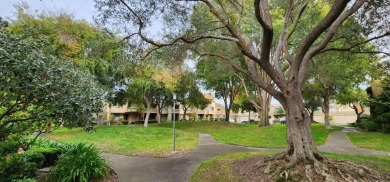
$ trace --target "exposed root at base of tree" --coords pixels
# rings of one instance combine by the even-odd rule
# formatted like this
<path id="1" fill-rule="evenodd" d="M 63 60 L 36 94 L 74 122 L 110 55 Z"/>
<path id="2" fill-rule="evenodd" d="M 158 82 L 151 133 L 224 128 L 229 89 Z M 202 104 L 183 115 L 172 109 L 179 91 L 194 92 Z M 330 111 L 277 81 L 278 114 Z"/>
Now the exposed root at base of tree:
<path id="1" fill-rule="evenodd" d="M 234 169 L 239 175 L 241 177 L 241 181 L 276 181 L 280 182 L 285 181 L 295 181 L 299 182 L 303 181 L 308 182 L 329 182 L 336 182 L 345 181 L 349 182 L 358 181 L 390 181 L 390 175 L 378 171 L 364 166 L 340 160 L 326 158 L 321 162 L 318 161 L 314 162 L 303 162 L 295 164 L 290 164 L 290 156 L 278 154 L 277 155 L 267 156 L 258 156 L 244 159 L 234 163 Z"/>

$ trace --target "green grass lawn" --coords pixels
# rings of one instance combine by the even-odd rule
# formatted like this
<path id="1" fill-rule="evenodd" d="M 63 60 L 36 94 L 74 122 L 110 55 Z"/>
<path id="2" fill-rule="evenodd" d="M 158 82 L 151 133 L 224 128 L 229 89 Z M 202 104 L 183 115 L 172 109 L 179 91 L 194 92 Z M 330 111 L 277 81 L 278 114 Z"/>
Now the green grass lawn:
<path id="1" fill-rule="evenodd" d="M 377 132 L 366 132 L 362 131 L 360 132 L 352 133 L 348 133 L 348 136 L 352 143 L 357 146 L 363 148 L 385 151 L 390 152 L 390 134 L 381 133 Z"/>
<path id="2" fill-rule="evenodd" d="M 258 155 L 266 155 L 273 154 L 276 152 L 269 151 L 267 152 L 248 152 L 227 154 L 218 156 L 204 162 L 199 165 L 194 171 L 189 181 L 193 182 L 210 181 L 240 181 L 239 175 L 234 170 L 231 164 L 238 160 Z M 386 173 L 390 172 L 390 157 L 379 157 L 373 156 L 353 155 L 342 154 L 328 153 L 324 153 L 325 156 L 328 157 L 352 162 L 358 164 L 364 165 L 372 168 L 377 169 Z"/>
<path id="3" fill-rule="evenodd" d="M 98 132 L 88 133 L 81 128 L 77 128 L 70 130 L 64 128 L 45 135 L 47 138 L 62 142 L 81 142 L 94 143 L 102 152 L 115 153 L 136 156 L 166 157 L 171 155 L 172 147 L 172 122 L 166 122 L 160 125 L 154 124 L 146 128 L 141 125 L 121 126 L 100 126 L 96 128 Z M 286 125 L 273 125 L 263 128 L 259 128 L 253 124 L 238 124 L 222 122 L 209 122 L 202 121 L 198 122 L 177 122 L 177 151 L 184 153 L 194 150 L 197 146 L 198 140 L 197 132 L 209 133 L 219 141 L 225 143 L 247 146 L 271 148 L 283 148 L 287 147 L 286 136 Z M 330 132 L 340 129 L 340 127 L 335 127 L 331 130 L 325 130 L 323 124 L 313 124 L 312 131 L 316 145 L 324 144 Z"/>
<path id="4" fill-rule="evenodd" d="M 64 128 L 45 135 L 45 137 L 61 142 L 81 142 L 94 143 L 98 148 L 104 152 L 122 154 L 134 156 L 141 156 L 164 157 L 170 156 L 173 147 L 172 138 L 172 129 L 156 126 L 158 125 L 151 125 L 145 129 L 143 126 L 138 125 L 136 126 L 99 126 L 96 128 L 97 132 L 89 133 L 85 132 L 82 128 L 77 128 L 70 130 Z M 196 133 L 185 131 L 176 131 L 177 137 L 176 143 L 177 151 L 183 153 L 191 151 L 196 148 L 198 141 L 198 137 Z"/>
<path id="5" fill-rule="evenodd" d="M 178 129 L 187 131 L 209 133 L 218 141 L 231 144 L 238 145 L 258 147 L 271 148 L 283 148 L 287 147 L 286 132 L 286 125 L 277 124 L 268 126 L 269 127 L 261 128 L 254 124 L 241 124 L 221 122 L 179 122 L 177 125 Z M 333 129 L 329 130 L 324 129 L 324 124 L 312 124 L 312 132 L 316 145 L 320 145 L 325 144 L 327 138 L 330 133 L 337 130 L 341 130 L 343 128 L 338 126 L 333 126 Z M 161 126 L 170 127 L 169 123 L 166 123 Z"/>

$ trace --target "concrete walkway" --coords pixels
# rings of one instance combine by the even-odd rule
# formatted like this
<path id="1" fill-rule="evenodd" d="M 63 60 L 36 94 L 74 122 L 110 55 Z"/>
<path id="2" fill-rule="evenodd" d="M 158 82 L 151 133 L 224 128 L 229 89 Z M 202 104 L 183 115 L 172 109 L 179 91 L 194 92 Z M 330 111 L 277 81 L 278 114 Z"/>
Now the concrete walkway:
<path id="1" fill-rule="evenodd" d="M 275 149 L 257 148 L 237 146 L 220 143 L 214 140 L 215 139 L 208 134 L 199 133 L 199 141 L 197 149 L 193 152 L 187 155 L 173 158 L 152 158 L 132 157 L 120 155 L 104 153 L 103 155 L 108 157 L 110 164 L 118 175 L 120 181 L 127 182 L 182 182 L 187 181 L 196 167 L 202 162 L 219 155 L 227 153 L 239 152 L 260 151 L 273 150 Z"/>
<path id="2" fill-rule="evenodd" d="M 183 182 L 187 181 L 196 167 L 202 162 L 219 155 L 227 153 L 240 152 L 255 151 L 278 150 L 276 149 L 258 148 L 237 146 L 225 144 L 218 142 L 211 136 L 209 134 L 199 133 L 199 141 L 197 149 L 193 152 L 184 156 L 169 158 L 152 158 L 132 157 L 120 155 L 104 153 L 104 156 L 108 157 L 110 163 L 118 175 L 120 181 L 127 182 Z M 354 146 L 346 135 L 349 132 L 357 132 L 354 128 L 346 127 L 345 129 L 331 133 L 328 138 L 326 144 L 318 147 L 321 152 L 328 152 L 352 154 L 372 155 L 385 156 L 390 156 L 390 153 L 386 152 L 364 149 Z M 281 152 L 284 149 L 280 149 Z"/>
<path id="3" fill-rule="evenodd" d="M 370 155 L 385 156 L 390 156 L 390 153 L 388 152 L 372 150 L 360 148 L 352 144 L 348 137 L 347 137 L 346 133 L 353 132 L 358 132 L 355 128 L 351 127 L 345 127 L 343 130 L 339 131 L 332 132 L 329 136 L 325 145 L 322 145 L 317 148 L 322 152 L 331 152 L 336 153 L 353 154 Z"/>

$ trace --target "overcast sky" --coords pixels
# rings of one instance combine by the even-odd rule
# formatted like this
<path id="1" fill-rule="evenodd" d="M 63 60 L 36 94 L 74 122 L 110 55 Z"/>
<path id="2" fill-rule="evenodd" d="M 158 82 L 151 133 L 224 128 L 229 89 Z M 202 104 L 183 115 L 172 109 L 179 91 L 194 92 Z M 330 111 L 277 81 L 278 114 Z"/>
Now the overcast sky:
<path id="1" fill-rule="evenodd" d="M 31 12 L 36 10 L 40 11 L 45 10 L 54 11 L 64 11 L 74 15 L 78 19 L 84 19 L 91 23 L 93 22 L 93 17 L 97 12 L 94 7 L 94 3 L 93 0 L 24 0 L 30 7 Z M 0 17 L 10 17 L 12 20 L 16 11 L 14 7 L 14 4 L 23 2 L 23 0 L 0 0 Z"/>

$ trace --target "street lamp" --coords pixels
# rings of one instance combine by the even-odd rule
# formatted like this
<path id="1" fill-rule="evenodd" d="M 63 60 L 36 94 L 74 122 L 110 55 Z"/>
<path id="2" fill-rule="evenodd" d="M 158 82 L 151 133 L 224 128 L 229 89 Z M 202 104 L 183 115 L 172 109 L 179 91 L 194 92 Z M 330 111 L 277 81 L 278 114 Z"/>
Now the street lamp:
<path id="1" fill-rule="evenodd" d="M 176 152 L 176 142 L 175 127 L 175 109 L 176 99 L 176 95 L 174 92 L 173 97 L 173 152 Z"/>

